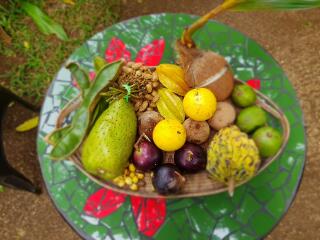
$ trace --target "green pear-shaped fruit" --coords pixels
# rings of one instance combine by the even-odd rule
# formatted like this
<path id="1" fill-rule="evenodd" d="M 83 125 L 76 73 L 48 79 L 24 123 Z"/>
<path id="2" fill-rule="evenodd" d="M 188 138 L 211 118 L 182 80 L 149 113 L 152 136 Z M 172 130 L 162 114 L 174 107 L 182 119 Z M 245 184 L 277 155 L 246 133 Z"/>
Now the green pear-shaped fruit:
<path id="1" fill-rule="evenodd" d="M 267 118 L 266 113 L 261 107 L 254 105 L 241 110 L 237 117 L 236 124 L 240 129 L 242 131 L 248 133 L 254 130 L 259 127 L 263 126 L 267 122 Z"/>
<path id="2" fill-rule="evenodd" d="M 137 118 L 133 106 L 123 99 L 121 99 L 114 102 L 103 112 L 94 125 L 83 145 L 82 152 L 82 162 L 85 170 L 94 175 L 106 180 L 110 180 L 118 176 L 122 175 L 129 162 L 129 158 L 132 153 L 133 147 L 135 141 L 137 129 Z"/>
<path id="3" fill-rule="evenodd" d="M 260 155 L 263 157 L 269 157 L 275 155 L 279 150 L 282 144 L 283 138 L 280 132 L 273 128 L 268 126 L 264 127 L 262 127 L 255 131 L 253 135 L 253 139 L 255 142 L 259 150 Z"/>

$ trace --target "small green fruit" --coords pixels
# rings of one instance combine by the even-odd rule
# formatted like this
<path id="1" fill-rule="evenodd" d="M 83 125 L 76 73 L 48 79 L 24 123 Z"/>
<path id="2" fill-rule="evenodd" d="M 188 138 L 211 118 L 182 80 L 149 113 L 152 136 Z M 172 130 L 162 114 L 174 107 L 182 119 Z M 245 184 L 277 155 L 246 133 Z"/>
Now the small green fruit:
<path id="1" fill-rule="evenodd" d="M 259 150 L 261 156 L 264 157 L 269 157 L 275 155 L 279 150 L 282 144 L 283 139 L 281 133 L 275 129 L 271 127 L 265 126 L 267 127 L 262 127 L 255 131 L 253 135 L 253 139 L 255 142 Z"/>
<path id="2" fill-rule="evenodd" d="M 240 129 L 242 131 L 248 133 L 254 130 L 259 127 L 263 126 L 267 122 L 267 118 L 266 113 L 263 109 L 257 106 L 251 106 L 241 110 L 237 117 L 236 124 Z"/>
<path id="3" fill-rule="evenodd" d="M 255 104 L 256 100 L 256 94 L 253 89 L 249 86 L 245 84 L 237 84 L 234 88 L 232 94 L 232 99 L 235 104 L 240 107 L 247 107 L 251 105 Z"/>

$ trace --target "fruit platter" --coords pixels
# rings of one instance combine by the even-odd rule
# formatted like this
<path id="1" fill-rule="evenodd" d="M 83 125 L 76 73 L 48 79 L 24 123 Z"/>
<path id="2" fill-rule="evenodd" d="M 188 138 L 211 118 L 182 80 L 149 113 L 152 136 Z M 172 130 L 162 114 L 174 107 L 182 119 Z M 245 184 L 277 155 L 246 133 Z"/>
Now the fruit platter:
<path id="1" fill-rule="evenodd" d="M 186 28 L 180 39 L 174 42 L 177 56 L 174 63 L 164 63 L 154 66 L 146 65 L 140 62 L 131 62 L 124 58 L 114 61 L 109 61 L 99 56 L 94 57 L 95 74 L 90 74 L 76 62 L 69 62 L 65 67 L 71 72 L 75 87 L 81 92 L 61 110 L 57 119 L 55 129 L 44 138 L 52 147 L 50 158 L 54 161 L 69 159 L 88 177 L 105 188 L 128 194 L 151 198 L 179 198 L 211 195 L 226 191 L 232 196 L 235 188 L 259 174 L 283 152 L 290 135 L 290 126 L 286 117 L 280 108 L 269 98 L 235 77 L 232 68 L 224 57 L 209 49 L 204 50 L 197 47 Z M 281 128 L 277 129 L 268 125 L 268 121 L 279 121 Z M 66 123 L 65 119 L 72 115 L 71 122 Z"/>
<path id="2" fill-rule="evenodd" d="M 258 91 L 256 105 L 260 106 L 266 101 L 258 95 L 260 91 L 275 103 L 285 114 L 290 124 L 290 137 L 284 150 L 279 150 L 280 154 L 267 166 L 263 160 L 258 173 L 245 184 L 236 186 L 233 197 L 229 196 L 225 184 L 210 179 L 206 170 L 193 174 L 181 173 L 186 179 L 184 187 L 180 193 L 161 195 L 150 186 L 150 192 L 144 192 L 145 188 L 141 187 L 136 191 L 132 191 L 129 186 L 119 187 L 110 180 L 105 181 L 86 171 L 82 164 L 80 147 L 70 156 L 60 161 L 50 158 L 53 146 L 45 142 L 45 137 L 57 128 L 57 123 L 66 126 L 73 122 L 75 110 L 62 121 L 62 110 L 66 108 L 69 102 L 82 92 L 70 70 L 63 66 L 57 73 L 48 91 L 42 109 L 39 127 L 37 145 L 40 166 L 49 195 L 57 209 L 74 230 L 85 239 L 143 239 L 147 237 L 158 239 L 221 239 L 225 238 L 244 239 L 261 239 L 267 235 L 282 218 L 290 206 L 297 191 L 302 174 L 305 160 L 305 143 L 302 113 L 293 87 L 280 66 L 258 43 L 236 30 L 224 24 L 210 20 L 193 38 L 199 48 L 216 52 L 227 59 L 235 78 L 235 84 L 240 79 Z M 89 39 L 69 57 L 67 62 L 75 62 L 89 74 L 90 82 L 97 73 L 93 65 L 94 59 L 98 56 L 111 63 L 123 58 L 127 62 L 142 63 L 153 71 L 161 64 L 173 64 L 178 66 L 173 43 L 180 38 L 184 27 L 190 25 L 199 18 L 193 15 L 164 13 L 144 16 L 115 24 Z M 219 185 L 222 193 L 204 196 L 196 195 L 175 199 L 181 196 L 191 177 L 199 177 L 202 173 L 208 183 Z M 267 124 L 282 133 L 284 144 L 285 134 L 281 121 L 266 109 L 267 117 Z M 228 101 L 238 110 L 242 110 L 232 101 L 232 95 Z M 144 174 L 144 181 L 151 175 L 151 171 Z M 157 196 L 157 198 L 144 198 L 145 194 Z M 204 182 L 196 182 L 201 188 Z M 132 164 L 132 157 L 128 160 Z"/>

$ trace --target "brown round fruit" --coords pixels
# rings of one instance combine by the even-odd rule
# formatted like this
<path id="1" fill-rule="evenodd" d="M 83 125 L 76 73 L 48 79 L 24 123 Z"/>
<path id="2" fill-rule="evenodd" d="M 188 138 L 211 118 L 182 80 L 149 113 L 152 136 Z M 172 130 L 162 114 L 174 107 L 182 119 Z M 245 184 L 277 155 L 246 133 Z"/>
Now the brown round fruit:
<path id="1" fill-rule="evenodd" d="M 205 121 L 195 121 L 189 118 L 188 119 L 184 121 L 183 125 L 186 130 L 187 136 L 187 142 L 198 144 L 201 144 L 205 142 L 209 138 L 210 132 L 210 128 L 207 122 Z"/>
<path id="2" fill-rule="evenodd" d="M 217 105 L 217 109 L 214 115 L 211 119 L 208 120 L 208 122 L 211 127 L 216 130 L 219 130 L 230 125 L 235 121 L 236 115 L 236 111 L 234 107 L 231 103 L 227 102 L 218 102 Z"/>
<path id="3" fill-rule="evenodd" d="M 163 118 L 158 112 L 152 111 L 146 111 L 139 116 L 138 121 L 139 131 L 139 135 L 142 135 L 144 132 L 151 140 L 152 138 L 153 130 L 157 123 L 164 119 Z"/>

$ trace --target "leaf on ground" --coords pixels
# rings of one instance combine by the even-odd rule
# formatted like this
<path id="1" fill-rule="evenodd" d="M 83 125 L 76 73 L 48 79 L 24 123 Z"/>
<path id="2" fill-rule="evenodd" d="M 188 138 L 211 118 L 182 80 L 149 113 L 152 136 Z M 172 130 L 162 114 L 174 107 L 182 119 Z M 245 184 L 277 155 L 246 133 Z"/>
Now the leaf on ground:
<path id="1" fill-rule="evenodd" d="M 62 1 L 66 4 L 72 5 L 75 5 L 75 1 L 73 0 L 64 0 Z"/>
<path id="2" fill-rule="evenodd" d="M 32 118 L 24 122 L 17 127 L 16 126 L 16 131 L 21 132 L 29 131 L 30 130 L 38 126 L 39 121 L 39 117 L 38 116 L 33 118 Z"/>
<path id="3" fill-rule="evenodd" d="M 0 187 L 0 192 L 4 192 L 4 188 L 1 184 Z"/>
<path id="4" fill-rule="evenodd" d="M 26 14 L 30 16 L 38 27 L 41 32 L 47 35 L 51 34 L 55 34 L 58 38 L 64 41 L 68 41 L 68 37 L 64 30 L 62 26 L 56 22 L 43 12 L 40 8 L 33 4 L 23 1 L 21 2 L 21 7 Z"/>

